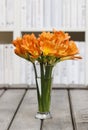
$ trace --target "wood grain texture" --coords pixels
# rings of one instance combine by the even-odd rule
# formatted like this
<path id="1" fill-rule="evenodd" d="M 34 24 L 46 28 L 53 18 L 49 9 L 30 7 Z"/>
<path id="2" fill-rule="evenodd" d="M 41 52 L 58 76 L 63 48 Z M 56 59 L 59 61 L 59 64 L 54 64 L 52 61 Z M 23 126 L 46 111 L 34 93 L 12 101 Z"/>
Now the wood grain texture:
<path id="1" fill-rule="evenodd" d="M 24 93 L 24 90 L 7 90 L 0 99 L 0 130 L 7 130 L 8 127 L 13 117 L 15 112 L 22 97 Z"/>
<path id="2" fill-rule="evenodd" d="M 68 94 L 66 90 L 53 90 L 52 95 L 51 102 L 52 100 L 51 107 L 51 111 L 53 118 L 48 120 L 45 120 L 43 126 L 43 130 L 73 130 L 71 118 L 70 111 L 68 96 Z"/>
<path id="3" fill-rule="evenodd" d="M 77 130 L 88 130 L 88 90 L 71 90 L 70 93 L 72 107 L 73 115 L 74 122 L 75 128 Z"/>
<path id="4" fill-rule="evenodd" d="M 36 119 L 35 120 L 35 115 L 37 112 L 37 101 L 36 94 L 36 90 L 28 90 L 28 91 L 23 101 L 17 114 L 10 128 L 10 130 L 40 130 L 40 120 Z"/>

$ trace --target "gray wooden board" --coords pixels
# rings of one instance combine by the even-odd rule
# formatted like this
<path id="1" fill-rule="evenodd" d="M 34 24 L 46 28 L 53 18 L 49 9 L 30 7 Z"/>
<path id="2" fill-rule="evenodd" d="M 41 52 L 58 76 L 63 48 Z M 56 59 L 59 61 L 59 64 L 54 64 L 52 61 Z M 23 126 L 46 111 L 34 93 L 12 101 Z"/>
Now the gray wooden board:
<path id="1" fill-rule="evenodd" d="M 70 93 L 72 108 L 73 112 L 74 122 L 76 130 L 88 130 L 88 90 L 71 90 Z"/>
<path id="2" fill-rule="evenodd" d="M 87 88 L 87 86 L 82 84 L 70 84 L 69 83 L 68 88 Z"/>
<path id="3" fill-rule="evenodd" d="M 8 127 L 13 117 L 19 103 L 24 93 L 24 90 L 9 90 L 5 91 L 5 92 L 0 99 L 0 130 L 7 130 Z"/>
<path id="4" fill-rule="evenodd" d="M 23 101 L 17 114 L 10 128 L 10 130 L 39 130 L 40 128 L 40 120 L 36 119 L 35 120 L 35 116 L 37 112 L 37 101 L 36 94 L 36 90 L 28 90 L 26 95 Z"/>
<path id="5" fill-rule="evenodd" d="M 4 91 L 5 90 L 0 90 L 0 97 Z"/>
<path id="6" fill-rule="evenodd" d="M 51 113 L 53 118 L 52 119 L 48 119 L 44 121 L 43 126 L 43 130 L 73 130 L 72 122 L 71 119 L 70 110 L 68 96 L 68 92 L 65 90 L 53 90 L 52 94 L 51 103 Z"/>
<path id="7" fill-rule="evenodd" d="M 28 85 L 26 84 L 13 84 L 9 85 L 9 88 L 28 88 Z"/>
<path id="8" fill-rule="evenodd" d="M 8 84 L 0 84 L 0 88 L 8 88 Z"/>
<path id="9" fill-rule="evenodd" d="M 68 88 L 68 85 L 64 84 L 54 84 L 53 83 L 52 88 Z"/>

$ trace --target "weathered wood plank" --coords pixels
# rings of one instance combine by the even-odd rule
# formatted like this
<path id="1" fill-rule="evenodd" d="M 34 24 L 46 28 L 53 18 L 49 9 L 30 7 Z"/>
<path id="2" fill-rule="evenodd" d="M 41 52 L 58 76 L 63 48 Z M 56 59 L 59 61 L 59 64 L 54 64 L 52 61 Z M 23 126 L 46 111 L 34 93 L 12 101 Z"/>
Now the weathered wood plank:
<path id="1" fill-rule="evenodd" d="M 52 88 L 59 88 L 63 89 L 64 88 L 68 88 L 68 85 L 64 84 L 54 84 L 53 83 Z"/>
<path id="2" fill-rule="evenodd" d="M 43 126 L 43 130 L 73 130 L 71 118 L 70 111 L 68 96 L 68 92 L 65 90 L 53 90 L 52 95 L 52 97 L 51 102 L 52 100 L 51 107 L 51 111 L 53 118 L 48 120 L 45 120 Z"/>
<path id="3" fill-rule="evenodd" d="M 8 86 L 10 87 L 8 88 L 18 88 L 16 89 L 21 88 L 28 88 L 28 85 L 26 84 L 12 84 Z"/>
<path id="4" fill-rule="evenodd" d="M 83 89 L 81 88 L 85 89 L 83 88 L 88 88 L 86 85 L 80 84 L 68 84 L 70 85 L 62 84 L 53 84 L 53 88 L 58 88 L 65 89 L 63 88 L 68 89 L 73 89 L 71 88 L 75 89 L 78 88 L 79 89 Z"/>
<path id="5" fill-rule="evenodd" d="M 68 88 L 75 88 L 73 89 L 78 88 L 87 88 L 87 86 L 82 84 L 70 84 L 69 83 Z"/>
<path id="6" fill-rule="evenodd" d="M 4 91 L 5 90 L 0 90 L 0 97 Z"/>
<path id="7" fill-rule="evenodd" d="M 73 115 L 74 122 L 75 128 L 77 130 L 88 130 L 88 90 L 71 90 L 70 93 L 72 107 Z"/>
<path id="8" fill-rule="evenodd" d="M 23 90 L 7 90 L 0 99 L 0 130 L 7 130 L 7 128 L 8 128 L 11 121 L 17 108 L 20 101 L 23 96 L 24 92 L 26 91 Z"/>
<path id="9" fill-rule="evenodd" d="M 28 91 L 23 101 L 17 114 L 10 128 L 10 130 L 39 130 L 40 128 L 40 120 L 36 119 L 35 120 L 35 115 L 37 111 L 37 101 L 36 94 L 36 90 L 28 90 Z"/>
<path id="10" fill-rule="evenodd" d="M 8 84 L 0 84 L 0 89 L 3 88 L 8 88 Z"/>

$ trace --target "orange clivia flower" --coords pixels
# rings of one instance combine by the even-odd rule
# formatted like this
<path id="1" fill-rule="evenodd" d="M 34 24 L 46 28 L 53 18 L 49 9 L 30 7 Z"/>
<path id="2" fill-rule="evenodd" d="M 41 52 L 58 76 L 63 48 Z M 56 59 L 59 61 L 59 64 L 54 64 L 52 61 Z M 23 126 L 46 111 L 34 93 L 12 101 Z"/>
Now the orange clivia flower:
<path id="1" fill-rule="evenodd" d="M 17 38 L 17 39 L 13 41 L 14 46 L 16 47 L 14 51 L 15 53 L 21 57 L 25 58 L 26 60 L 27 58 L 27 53 L 25 49 L 21 46 L 22 44 L 22 38 Z"/>
<path id="2" fill-rule="evenodd" d="M 56 52 L 57 57 L 63 57 L 77 54 L 79 53 L 79 51 L 76 45 L 73 41 L 69 41 L 67 40 L 63 42 L 58 45 L 57 50 L 57 54 Z"/>
<path id="3" fill-rule="evenodd" d="M 72 59 L 70 60 L 77 59 L 81 59 L 81 57 L 76 55 L 79 54 L 79 50 L 74 41 L 70 40 L 70 37 L 68 33 L 64 33 L 63 31 L 58 31 L 54 30 L 51 34 L 51 32 L 43 32 L 40 34 L 39 34 L 38 38 L 33 34 L 26 34 L 21 38 L 17 38 L 17 39 L 13 41 L 13 43 L 15 47 L 15 53 L 20 56 L 32 62 L 34 62 L 36 60 L 40 62 L 43 62 L 49 64 L 54 64 L 61 61 L 66 60 Z"/>
<path id="4" fill-rule="evenodd" d="M 22 47 L 30 54 L 32 58 L 36 58 L 40 55 L 40 51 L 38 43 L 36 38 L 34 34 L 29 35 L 27 34 L 23 36 L 23 42 Z"/>
<path id="5" fill-rule="evenodd" d="M 64 41 L 69 39 L 71 37 L 67 34 L 69 33 L 65 33 L 62 31 L 56 31 L 54 30 L 53 40 L 57 43 L 59 44 L 60 43 Z"/>
<path id="6" fill-rule="evenodd" d="M 40 49 L 44 56 L 48 56 L 46 55 L 51 56 L 55 55 L 56 52 L 55 45 L 50 42 L 51 41 L 47 41 L 44 43 L 45 42 L 40 42 Z"/>

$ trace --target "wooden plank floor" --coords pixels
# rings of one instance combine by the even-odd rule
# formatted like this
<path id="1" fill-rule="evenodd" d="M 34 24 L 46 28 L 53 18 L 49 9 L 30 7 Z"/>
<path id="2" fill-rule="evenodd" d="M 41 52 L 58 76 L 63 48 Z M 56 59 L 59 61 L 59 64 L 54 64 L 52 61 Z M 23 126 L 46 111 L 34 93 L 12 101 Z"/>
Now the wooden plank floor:
<path id="1" fill-rule="evenodd" d="M 0 130 L 88 130 L 88 90 L 76 88 L 77 89 L 62 89 L 64 88 L 58 89 L 54 89 L 52 90 L 51 103 L 51 111 L 52 117 L 51 119 L 43 120 L 35 119 L 35 117 L 37 110 L 37 106 L 36 89 L 28 88 L 29 89 L 24 88 L 18 89 L 11 89 L 11 87 L 8 89 L 0 89 Z"/>

